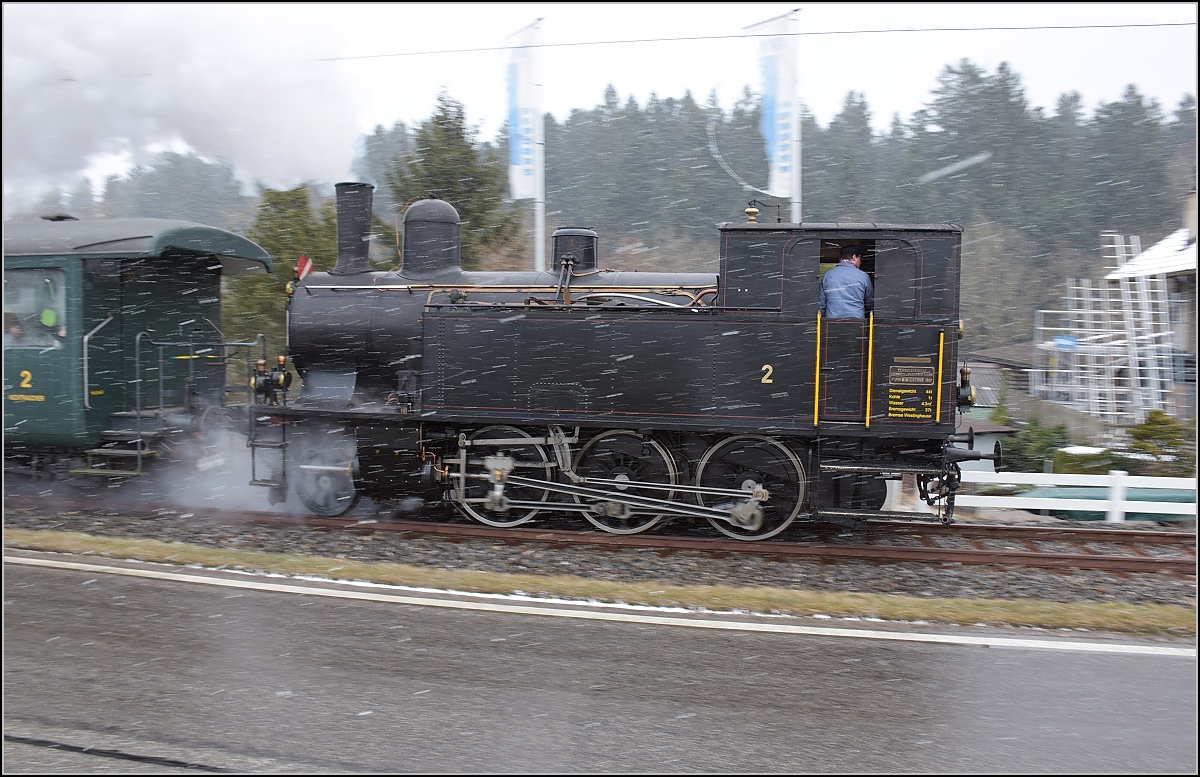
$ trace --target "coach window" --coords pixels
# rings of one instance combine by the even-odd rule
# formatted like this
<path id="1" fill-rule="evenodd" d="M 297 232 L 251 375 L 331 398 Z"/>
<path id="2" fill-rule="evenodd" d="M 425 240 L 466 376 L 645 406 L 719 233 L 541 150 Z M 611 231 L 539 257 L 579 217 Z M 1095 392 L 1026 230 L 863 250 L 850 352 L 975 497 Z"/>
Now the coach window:
<path id="1" fill-rule="evenodd" d="M 5 347 L 56 348 L 62 347 L 62 338 L 66 337 L 65 320 L 65 275 L 61 270 L 49 269 L 15 269 L 4 271 L 4 293 L 3 310 Z"/>

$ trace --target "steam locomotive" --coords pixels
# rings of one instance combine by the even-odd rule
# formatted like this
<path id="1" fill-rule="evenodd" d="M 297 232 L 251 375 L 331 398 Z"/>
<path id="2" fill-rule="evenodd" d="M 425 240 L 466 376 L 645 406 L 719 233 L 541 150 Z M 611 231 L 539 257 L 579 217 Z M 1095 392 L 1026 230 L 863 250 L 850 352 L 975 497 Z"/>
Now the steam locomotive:
<path id="1" fill-rule="evenodd" d="M 400 269 L 374 272 L 368 261 L 372 186 L 360 183 L 338 183 L 338 262 L 328 273 L 298 271 L 288 287 L 288 352 L 270 372 L 259 363 L 249 429 L 253 484 L 266 487 L 274 504 L 294 493 L 308 510 L 324 517 L 344 514 L 363 496 L 386 502 L 414 497 L 451 504 L 464 515 L 491 526 L 514 527 L 543 516 L 574 516 L 615 535 L 644 532 L 672 521 L 706 521 L 724 535 L 745 541 L 776 537 L 799 518 L 853 521 L 883 514 L 888 482 L 910 475 L 940 521 L 951 522 L 961 460 L 1000 459 L 1000 451 L 971 451 L 972 436 L 955 434 L 957 409 L 974 401 L 967 370 L 956 370 L 961 228 L 954 224 L 762 223 L 750 207 L 747 222 L 719 224 L 720 269 L 714 274 L 602 270 L 596 231 L 565 227 L 552 233 L 551 269 L 544 272 L 471 272 L 460 267 L 460 216 L 450 203 L 434 198 L 416 201 L 405 210 Z M 863 265 L 875 284 L 875 308 L 866 320 L 828 320 L 818 313 L 818 279 L 850 244 L 863 248 Z M 302 384 L 292 389 L 288 357 Z"/>

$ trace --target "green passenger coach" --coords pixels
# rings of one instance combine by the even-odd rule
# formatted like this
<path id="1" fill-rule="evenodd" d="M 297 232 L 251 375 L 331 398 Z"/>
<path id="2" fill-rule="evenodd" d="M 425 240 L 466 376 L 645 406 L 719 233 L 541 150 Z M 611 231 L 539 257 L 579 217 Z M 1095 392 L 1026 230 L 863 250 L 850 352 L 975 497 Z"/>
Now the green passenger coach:
<path id="1" fill-rule="evenodd" d="M 271 257 L 257 244 L 230 232 L 190 222 L 158 219 L 83 220 L 57 215 L 49 218 L 12 220 L 4 223 L 4 365 L 3 382 L 5 470 L 42 478 L 67 474 L 122 477 L 140 473 L 144 460 L 161 454 L 161 445 L 194 427 L 205 409 L 225 403 L 225 362 L 230 350 L 221 333 L 221 276 L 272 272 Z"/>

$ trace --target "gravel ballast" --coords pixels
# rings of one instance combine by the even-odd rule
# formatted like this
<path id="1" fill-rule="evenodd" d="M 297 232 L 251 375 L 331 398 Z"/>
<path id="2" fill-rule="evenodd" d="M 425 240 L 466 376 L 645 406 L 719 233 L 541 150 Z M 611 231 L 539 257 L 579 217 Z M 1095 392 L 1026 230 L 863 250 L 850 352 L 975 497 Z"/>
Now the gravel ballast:
<path id="1" fill-rule="evenodd" d="M 793 590 L 894 594 L 919 597 L 1017 600 L 1030 599 L 1059 602 L 1112 602 L 1195 606 L 1196 578 L 1172 573 L 1121 573 L 1087 570 L 1055 570 L 974 565 L 933 565 L 912 563 L 824 562 L 815 558 L 785 558 L 735 554 L 718 555 L 695 551 L 614 550 L 596 546 L 553 547 L 548 545 L 475 539 L 452 540 L 436 537 L 414 537 L 387 531 L 336 532 L 184 518 L 186 511 L 149 518 L 131 518 L 113 510 L 81 511 L 49 511 L 23 507 L 5 509 L 5 528 L 75 532 L 110 537 L 148 539 L 230 549 L 341 558 L 366 562 L 391 562 L 426 568 L 546 575 L 572 575 L 592 579 L 625 582 L 657 582 L 671 586 L 694 585 L 762 586 Z M 1128 529 L 1149 527 L 1126 523 Z"/>

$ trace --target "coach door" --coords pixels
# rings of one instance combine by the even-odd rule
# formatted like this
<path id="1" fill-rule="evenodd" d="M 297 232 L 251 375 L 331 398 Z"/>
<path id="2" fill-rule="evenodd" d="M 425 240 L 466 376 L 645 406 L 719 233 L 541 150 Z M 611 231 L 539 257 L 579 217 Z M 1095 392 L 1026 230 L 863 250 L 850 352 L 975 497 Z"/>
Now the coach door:
<path id="1" fill-rule="evenodd" d="M 128 383 L 123 373 L 126 354 L 122 346 L 121 290 L 120 285 L 121 259 L 112 258 L 89 258 L 84 260 L 83 291 L 80 347 L 82 384 L 80 393 L 89 430 L 94 434 L 112 427 L 111 413 L 128 409 L 126 401 Z"/>

